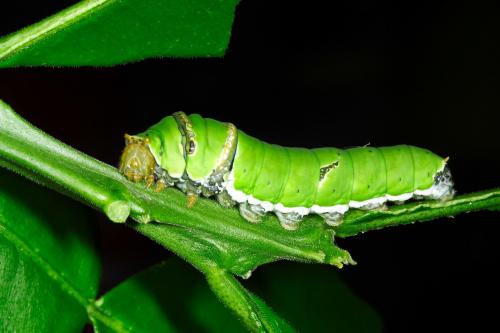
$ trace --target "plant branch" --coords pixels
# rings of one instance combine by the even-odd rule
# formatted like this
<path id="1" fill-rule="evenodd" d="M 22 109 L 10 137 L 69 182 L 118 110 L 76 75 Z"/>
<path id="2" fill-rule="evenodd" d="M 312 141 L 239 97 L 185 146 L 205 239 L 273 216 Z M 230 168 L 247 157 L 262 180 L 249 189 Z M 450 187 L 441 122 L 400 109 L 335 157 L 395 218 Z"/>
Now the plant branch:
<path id="1" fill-rule="evenodd" d="M 498 210 L 500 207 L 500 188 L 495 188 L 490 190 L 461 195 L 449 201 L 444 202 L 438 201 L 421 201 L 399 206 L 394 206 L 385 211 L 371 211 L 367 212 L 355 211 L 349 213 L 346 217 L 343 224 L 336 230 L 336 236 L 341 237 L 346 237 L 353 236 L 359 233 L 394 226 L 404 225 L 409 223 L 429 221 L 437 218 L 446 217 L 451 217 L 459 214 L 482 210 Z"/>
<path id="2" fill-rule="evenodd" d="M 235 313 L 243 322 L 247 328 L 253 332 L 296 332 L 294 328 L 289 325 L 285 320 L 275 320 L 279 317 L 259 298 L 248 291 L 238 282 L 234 276 L 223 270 L 215 268 L 206 272 L 206 277 L 210 287 L 223 303 Z"/>

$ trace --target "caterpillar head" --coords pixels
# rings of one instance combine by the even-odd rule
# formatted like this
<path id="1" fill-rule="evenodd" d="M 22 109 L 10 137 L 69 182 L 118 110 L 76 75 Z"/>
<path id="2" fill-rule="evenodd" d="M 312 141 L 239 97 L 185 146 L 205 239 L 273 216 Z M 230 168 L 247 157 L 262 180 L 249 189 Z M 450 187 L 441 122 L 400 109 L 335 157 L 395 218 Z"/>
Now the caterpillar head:
<path id="1" fill-rule="evenodd" d="M 150 151 L 148 146 L 149 142 L 149 138 L 142 138 L 125 134 L 126 145 L 121 155 L 119 165 L 119 171 L 128 179 L 134 182 L 139 182 L 143 180 L 149 181 L 154 178 L 155 161 L 154 157 Z"/>

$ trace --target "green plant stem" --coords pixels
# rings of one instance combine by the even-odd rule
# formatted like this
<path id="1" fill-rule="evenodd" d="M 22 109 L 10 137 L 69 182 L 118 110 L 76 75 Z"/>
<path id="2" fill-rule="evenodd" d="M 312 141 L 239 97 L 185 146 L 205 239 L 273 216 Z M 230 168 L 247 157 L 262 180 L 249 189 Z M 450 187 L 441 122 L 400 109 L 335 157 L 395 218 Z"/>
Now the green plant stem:
<path id="1" fill-rule="evenodd" d="M 205 256 L 207 245 L 199 241 L 193 241 L 189 234 L 184 235 L 173 230 L 180 227 L 162 225 L 157 227 L 161 228 L 161 233 L 150 232 L 150 229 L 145 225 L 140 225 L 136 227 L 138 231 L 161 243 L 165 242 L 164 236 L 168 239 L 169 248 L 189 262 L 204 274 L 211 289 L 221 301 L 226 306 L 237 316 L 238 316 L 246 327 L 253 332 L 296 332 L 291 326 L 272 311 L 264 302 L 244 288 L 236 279 L 233 275 L 218 266 L 210 259 L 211 255 Z"/>
<path id="2" fill-rule="evenodd" d="M 341 237 L 349 237 L 361 233 L 393 226 L 397 226 L 417 222 L 429 221 L 437 218 L 446 217 L 452 217 L 459 214 L 488 209 L 495 210 L 500 207 L 500 188 L 490 190 L 472 193 L 458 196 L 452 200 L 444 202 L 438 201 L 418 202 L 400 206 L 395 206 L 386 211 L 377 211 L 365 212 L 361 214 L 349 214 L 344 222 L 336 231 L 336 236 Z"/>
<path id="3" fill-rule="evenodd" d="M 225 271 L 218 268 L 214 268 L 207 271 L 205 275 L 209 285 L 212 290 L 226 306 L 232 310 L 243 322 L 247 328 L 253 332 L 296 332 L 285 320 L 278 320 L 274 319 L 279 317 L 257 297 L 248 291 L 238 282 L 234 276 Z"/>
<path id="4" fill-rule="evenodd" d="M 35 128 L 18 116 L 4 104 L 0 102 L 0 107 L 2 111 L 0 119 L 0 156 L 2 165 L 31 179 L 41 184 L 61 191 L 100 210 L 105 211 L 107 206 L 116 200 L 115 189 L 109 189 L 94 181 L 93 175 L 99 174 L 99 178 L 105 178 L 116 181 L 119 185 L 119 176 L 114 168 L 84 155 L 70 147 L 52 138 L 41 131 Z M 115 222 L 124 222 L 129 214 L 115 218 Z M 139 207 L 134 208 L 140 211 Z M 85 171 L 86 175 L 81 172 Z"/>

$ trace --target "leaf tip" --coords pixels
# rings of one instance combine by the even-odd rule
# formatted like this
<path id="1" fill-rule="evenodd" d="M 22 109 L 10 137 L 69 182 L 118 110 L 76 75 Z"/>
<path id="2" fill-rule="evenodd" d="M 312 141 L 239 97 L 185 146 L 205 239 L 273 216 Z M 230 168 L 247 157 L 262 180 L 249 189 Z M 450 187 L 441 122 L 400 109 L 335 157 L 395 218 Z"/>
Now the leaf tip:
<path id="1" fill-rule="evenodd" d="M 357 261 L 353 260 L 349 252 L 345 251 L 346 250 L 339 249 L 340 251 L 341 252 L 331 257 L 328 261 L 328 263 L 335 266 L 340 269 L 341 267 L 342 269 L 344 265 L 357 265 Z"/>

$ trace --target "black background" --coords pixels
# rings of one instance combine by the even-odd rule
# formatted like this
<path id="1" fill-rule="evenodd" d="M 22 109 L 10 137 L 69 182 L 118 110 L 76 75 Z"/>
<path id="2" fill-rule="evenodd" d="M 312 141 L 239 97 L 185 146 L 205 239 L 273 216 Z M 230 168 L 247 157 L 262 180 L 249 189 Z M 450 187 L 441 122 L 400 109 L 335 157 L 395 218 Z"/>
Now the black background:
<path id="1" fill-rule="evenodd" d="M 79 149 L 110 164 L 116 164 L 123 142 L 123 132 L 138 133 L 168 114 L 180 110 L 234 123 L 248 133 L 266 141 L 284 145 L 308 147 L 411 144 L 428 148 L 443 156 L 450 156 L 450 166 L 460 193 L 500 186 L 499 129 L 499 22 L 497 9 L 484 1 L 405 1 L 311 1 L 293 4 L 289 2 L 246 0 L 238 6 L 230 47 L 225 57 L 220 59 L 153 59 L 130 65 L 107 68 L 56 69 L 36 68 L 0 70 L 0 97 L 36 126 Z M 359 264 L 338 271 L 343 280 L 382 316 L 386 332 L 426 331 L 469 327 L 477 330 L 497 327 L 498 305 L 499 213 L 480 212 L 432 222 L 374 232 L 339 241 L 340 245 L 349 250 Z M 102 290 L 107 290 L 129 275 L 167 256 L 164 250 L 124 227 L 113 225 L 96 213 L 102 237 L 102 251 L 105 269 Z M 14 31 L 76 1 L 24 2 L 3 6 L 0 15 L 0 35 Z M 257 282 L 261 267 L 253 274 Z M 289 264 L 279 264 L 286 270 Z"/>

